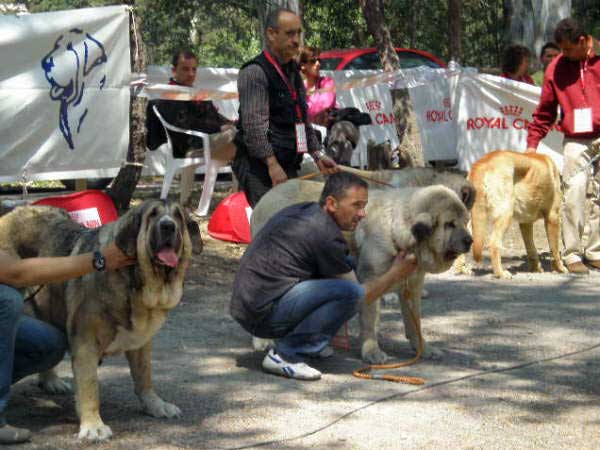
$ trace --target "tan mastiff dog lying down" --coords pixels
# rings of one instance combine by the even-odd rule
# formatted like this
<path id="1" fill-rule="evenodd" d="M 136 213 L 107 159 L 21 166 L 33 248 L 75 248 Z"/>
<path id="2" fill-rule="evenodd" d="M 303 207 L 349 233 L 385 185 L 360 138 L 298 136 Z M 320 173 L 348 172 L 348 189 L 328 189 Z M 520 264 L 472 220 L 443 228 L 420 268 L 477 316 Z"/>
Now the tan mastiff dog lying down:
<path id="1" fill-rule="evenodd" d="M 392 289 L 400 295 L 406 294 L 419 323 L 421 314 L 421 293 L 425 274 L 442 272 L 450 268 L 457 256 L 469 251 L 472 240 L 467 228 L 469 213 L 461 199 L 451 190 L 441 185 L 417 188 L 370 190 L 367 217 L 361 221 L 355 232 L 347 237 L 357 257 L 357 274 L 360 281 L 365 282 L 386 272 L 397 253 L 402 249 L 416 254 L 418 267 L 414 274 Z M 272 215 L 286 206 L 303 201 L 318 201 L 323 185 L 319 182 L 296 180 L 290 180 L 275 187 L 264 196 L 255 207 L 251 220 L 252 231 L 254 236 Z M 363 305 L 360 312 L 361 355 L 366 362 L 374 364 L 383 363 L 388 357 L 379 347 L 377 340 L 377 330 L 379 319 L 379 300 L 369 306 Z M 413 349 L 417 349 L 418 337 L 409 313 L 403 303 L 402 308 L 406 334 Z M 425 345 L 423 356 L 430 357 L 436 353 L 431 346 Z"/>

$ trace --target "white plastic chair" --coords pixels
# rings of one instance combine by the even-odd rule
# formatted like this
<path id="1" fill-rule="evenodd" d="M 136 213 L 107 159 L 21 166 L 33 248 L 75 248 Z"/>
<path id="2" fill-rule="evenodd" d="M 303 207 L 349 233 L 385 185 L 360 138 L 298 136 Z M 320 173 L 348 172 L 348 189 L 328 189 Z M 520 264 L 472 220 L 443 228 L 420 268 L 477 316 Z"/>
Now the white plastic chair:
<path id="1" fill-rule="evenodd" d="M 165 129 L 165 132 L 167 137 L 166 166 L 164 178 L 160 196 L 161 199 L 166 199 L 175 174 L 179 171 L 190 171 L 192 176 L 195 172 L 198 166 L 205 165 L 205 171 L 201 197 L 198 207 L 195 212 L 198 216 L 204 216 L 207 214 L 216 181 L 219 168 L 228 165 L 228 161 L 212 159 L 211 156 L 210 139 L 209 134 L 194 130 L 183 129 L 170 124 L 166 122 L 158 110 L 156 105 L 153 105 L 153 110 Z M 199 157 L 173 158 L 173 148 L 171 139 L 167 130 L 199 137 L 203 140 L 203 156 Z"/>

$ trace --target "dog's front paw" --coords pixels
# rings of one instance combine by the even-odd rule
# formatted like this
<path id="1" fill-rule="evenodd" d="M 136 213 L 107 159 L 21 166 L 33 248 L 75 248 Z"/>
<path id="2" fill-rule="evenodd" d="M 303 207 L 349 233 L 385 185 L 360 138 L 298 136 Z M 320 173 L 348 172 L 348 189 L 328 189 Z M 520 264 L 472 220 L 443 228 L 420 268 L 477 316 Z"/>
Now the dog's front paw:
<path id="1" fill-rule="evenodd" d="M 501 270 L 496 272 L 495 270 L 494 275 L 496 278 L 503 279 L 512 279 L 512 274 L 508 271 L 503 269 Z"/>
<path id="2" fill-rule="evenodd" d="M 544 270 L 539 260 L 530 260 L 529 263 L 529 268 L 530 272 L 544 273 Z"/>
<path id="3" fill-rule="evenodd" d="M 173 418 L 182 416 L 181 410 L 176 405 L 163 401 L 156 393 L 152 392 L 141 396 L 144 412 L 154 417 L 161 418 Z"/>
<path id="4" fill-rule="evenodd" d="M 79 440 L 99 441 L 103 441 L 109 439 L 112 435 L 112 431 L 110 427 L 101 422 L 97 424 L 81 424 L 80 429 L 78 436 Z"/>
<path id="5" fill-rule="evenodd" d="M 361 352 L 361 356 L 364 361 L 369 364 L 383 364 L 388 359 L 388 355 L 380 349 L 376 341 L 366 341 L 362 346 Z"/>
<path id="6" fill-rule="evenodd" d="M 454 261 L 453 266 L 454 273 L 458 275 L 473 275 L 473 269 L 471 264 L 467 262 L 464 254 L 461 255 Z"/>
<path id="7" fill-rule="evenodd" d="M 265 351 L 271 348 L 274 348 L 274 340 L 270 339 L 265 339 L 256 337 L 252 337 L 252 344 L 255 351 Z"/>
<path id="8" fill-rule="evenodd" d="M 53 371 L 49 373 L 40 373 L 39 377 L 38 386 L 46 392 L 52 394 L 67 394 L 72 392 L 72 387 L 70 383 L 58 377 Z"/>
<path id="9" fill-rule="evenodd" d="M 568 270 L 565 266 L 562 261 L 558 261 L 560 262 L 553 262 L 552 265 L 552 270 L 556 272 L 562 273 L 566 273 L 569 271 Z"/>

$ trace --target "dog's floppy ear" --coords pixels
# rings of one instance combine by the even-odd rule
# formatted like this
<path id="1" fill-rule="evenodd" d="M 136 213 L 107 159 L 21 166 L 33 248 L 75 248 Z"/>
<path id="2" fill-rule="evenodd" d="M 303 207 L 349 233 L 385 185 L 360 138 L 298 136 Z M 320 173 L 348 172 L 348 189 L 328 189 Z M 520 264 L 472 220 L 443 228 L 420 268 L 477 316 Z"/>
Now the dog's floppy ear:
<path id="1" fill-rule="evenodd" d="M 421 242 L 431 236 L 433 232 L 433 220 L 432 216 L 428 213 L 422 213 L 417 216 L 411 228 L 411 232 L 417 242 Z"/>
<path id="2" fill-rule="evenodd" d="M 118 228 L 115 238 L 115 243 L 119 249 L 129 256 L 135 256 L 137 248 L 137 237 L 141 226 L 143 209 L 139 208 L 131 210 L 119 221 Z"/>
<path id="3" fill-rule="evenodd" d="M 476 195 L 476 191 L 475 187 L 470 184 L 468 184 L 461 187 L 460 192 L 460 196 L 463 203 L 469 212 L 471 210 L 475 201 Z"/>

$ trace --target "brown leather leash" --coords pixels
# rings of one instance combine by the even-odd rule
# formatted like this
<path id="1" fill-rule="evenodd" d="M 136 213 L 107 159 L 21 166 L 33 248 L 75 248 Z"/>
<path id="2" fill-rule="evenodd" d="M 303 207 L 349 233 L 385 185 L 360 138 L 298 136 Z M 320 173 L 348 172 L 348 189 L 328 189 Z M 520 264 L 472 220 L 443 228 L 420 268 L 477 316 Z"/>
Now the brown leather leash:
<path id="1" fill-rule="evenodd" d="M 368 176 L 364 175 L 364 171 L 360 171 L 350 167 L 338 164 L 337 166 L 342 171 L 354 174 L 364 179 L 373 183 L 382 185 L 388 187 L 394 187 L 393 185 L 384 181 L 378 180 Z M 323 174 L 320 172 L 313 172 L 306 175 L 296 178 L 300 180 L 309 180 Z"/>
<path id="2" fill-rule="evenodd" d="M 410 314 L 411 319 L 417 332 L 418 344 L 416 354 L 412 359 L 398 363 L 390 364 L 385 364 L 371 365 L 363 367 L 354 371 L 353 376 L 363 379 L 380 380 L 416 385 L 422 385 L 426 382 L 424 379 L 419 377 L 401 376 L 386 374 L 381 375 L 377 374 L 369 373 L 373 370 L 394 369 L 402 367 L 406 367 L 415 364 L 421 357 L 423 350 L 423 340 L 421 330 L 420 321 L 418 321 L 410 305 L 406 290 L 401 301 L 405 302 Z"/>

